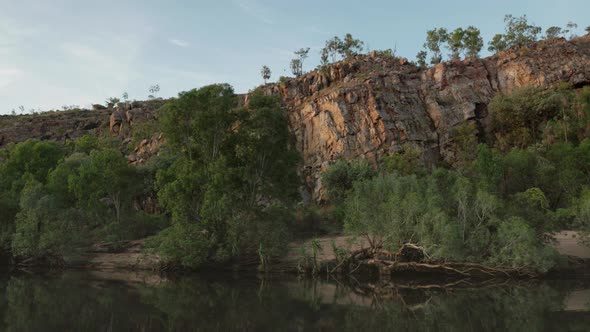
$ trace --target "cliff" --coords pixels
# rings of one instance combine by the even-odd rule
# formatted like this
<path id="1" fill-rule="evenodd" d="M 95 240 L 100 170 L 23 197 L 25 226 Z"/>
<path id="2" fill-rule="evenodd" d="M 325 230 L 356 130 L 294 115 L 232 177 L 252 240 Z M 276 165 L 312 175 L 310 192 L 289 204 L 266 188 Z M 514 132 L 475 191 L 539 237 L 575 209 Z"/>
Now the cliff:
<path id="1" fill-rule="evenodd" d="M 303 160 L 301 173 L 312 199 L 321 199 L 322 193 L 319 175 L 330 163 L 339 158 L 351 159 L 360 157 L 375 161 L 383 154 L 401 151 L 408 145 L 421 149 L 427 164 L 442 160 L 453 164 L 455 158 L 454 145 L 450 132 L 456 126 L 468 121 L 475 122 L 480 131 L 478 139 L 484 138 L 487 127 L 487 105 L 496 94 L 505 93 L 522 86 L 548 87 L 564 81 L 578 87 L 590 84 L 590 34 L 573 40 L 555 39 L 536 43 L 523 48 L 508 50 L 487 58 L 445 62 L 430 68 L 421 69 L 403 59 L 371 55 L 358 55 L 300 76 L 261 87 L 268 94 L 280 95 L 288 112 L 291 130 Z M 46 113 L 34 116 L 0 117 L 0 146 L 30 138 L 61 140 L 78 137 L 87 132 L 109 130 L 109 117 L 113 118 L 113 110 Z M 154 111 L 163 101 L 132 104 L 134 124 L 117 115 L 124 124 L 133 125 L 153 118 Z M 129 155 L 130 162 L 138 162 L 137 152 L 147 145 L 152 152 L 157 150 L 157 142 L 147 139 Z"/>
<path id="2" fill-rule="evenodd" d="M 450 133 L 452 128 L 467 121 L 474 121 L 480 129 L 479 138 L 485 137 L 488 104 L 497 93 L 507 93 L 516 88 L 526 86 L 548 87 L 564 81 L 578 87 L 590 84 L 590 34 L 570 41 L 559 39 L 539 42 L 524 48 L 505 51 L 484 59 L 471 59 L 441 63 L 431 68 L 421 69 L 402 59 L 377 57 L 373 55 L 359 55 L 279 84 L 265 86 L 267 93 L 281 95 L 289 112 L 290 124 L 303 159 L 302 173 L 313 198 L 321 200 L 321 183 L 319 175 L 331 162 L 339 158 L 351 159 L 361 157 L 374 161 L 381 155 L 402 150 L 407 145 L 422 149 L 425 162 L 432 163 L 441 159 L 453 164 L 455 157 L 455 149 Z"/>

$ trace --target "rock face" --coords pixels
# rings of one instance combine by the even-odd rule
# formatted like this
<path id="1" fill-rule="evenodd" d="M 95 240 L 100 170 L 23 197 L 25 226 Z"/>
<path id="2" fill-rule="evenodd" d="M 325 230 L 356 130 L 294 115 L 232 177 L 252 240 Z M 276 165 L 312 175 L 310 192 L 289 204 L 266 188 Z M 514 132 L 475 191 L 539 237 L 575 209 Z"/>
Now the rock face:
<path id="1" fill-rule="evenodd" d="M 484 59 L 472 59 L 442 63 L 430 68 L 421 69 L 403 59 L 373 55 L 359 55 L 312 72 L 277 84 L 268 84 L 261 87 L 266 93 L 281 96 L 289 115 L 290 125 L 296 145 L 302 156 L 303 162 L 300 172 L 306 184 L 306 190 L 315 201 L 323 198 L 320 174 L 332 162 L 340 158 L 350 159 L 365 158 L 374 162 L 382 155 L 403 150 L 407 145 L 421 149 L 426 163 L 444 160 L 452 164 L 455 159 L 455 147 L 450 133 L 453 128 L 467 121 L 476 122 L 481 131 L 486 131 L 487 105 L 496 94 L 509 92 L 516 88 L 529 85 L 540 87 L 548 87 L 564 81 L 578 87 L 590 84 L 590 34 L 573 40 L 555 39 L 536 43 L 523 48 L 505 51 Z M 45 139 L 62 140 L 81 136 L 87 132 L 113 129 L 110 134 L 120 136 L 125 142 L 130 143 L 128 132 L 123 127 L 133 128 L 135 122 L 148 121 L 164 101 L 131 104 L 127 112 L 119 111 L 114 117 L 114 123 L 109 123 L 113 109 L 75 112 L 61 112 L 34 116 L 0 117 L 0 146 L 33 137 Z M 155 133 L 152 138 L 142 141 L 128 157 L 130 163 L 137 164 L 157 153 L 162 137 Z M 247 103 L 249 97 L 245 95 L 241 102 Z"/>
<path id="2" fill-rule="evenodd" d="M 381 155 L 402 150 L 409 145 L 424 151 L 424 160 L 431 163 L 440 159 L 453 163 L 455 157 L 454 146 L 450 132 L 452 128 L 467 121 L 476 121 L 480 130 L 486 131 L 487 105 L 496 94 L 509 92 L 516 88 L 526 86 L 548 87 L 563 81 L 578 87 L 590 84 L 590 34 L 570 41 L 561 39 L 539 42 L 524 48 L 505 51 L 488 58 L 446 62 L 427 69 L 421 69 L 403 60 L 365 55 L 359 55 L 279 84 L 264 86 L 266 93 L 281 96 L 289 113 L 290 125 L 303 159 L 301 173 L 313 199 L 322 200 L 322 187 L 319 175 L 330 163 L 339 158 L 351 159 L 359 157 L 374 161 Z"/>

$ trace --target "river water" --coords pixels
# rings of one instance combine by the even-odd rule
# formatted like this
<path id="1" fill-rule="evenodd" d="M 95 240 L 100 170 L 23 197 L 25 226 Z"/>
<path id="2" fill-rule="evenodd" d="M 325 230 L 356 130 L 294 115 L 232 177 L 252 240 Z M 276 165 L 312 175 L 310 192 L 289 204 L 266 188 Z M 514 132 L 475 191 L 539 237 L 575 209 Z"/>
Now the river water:
<path id="1" fill-rule="evenodd" d="M 426 282 L 363 283 L 356 281 L 315 280 L 290 278 L 263 279 L 252 277 L 179 276 L 169 277 L 128 273 L 50 272 L 21 272 L 1 273 L 0 282 L 0 331 L 272 331 L 590 331 L 590 281 L 577 280 L 561 281 L 491 283 L 476 285 L 465 283 L 444 287 Z"/>

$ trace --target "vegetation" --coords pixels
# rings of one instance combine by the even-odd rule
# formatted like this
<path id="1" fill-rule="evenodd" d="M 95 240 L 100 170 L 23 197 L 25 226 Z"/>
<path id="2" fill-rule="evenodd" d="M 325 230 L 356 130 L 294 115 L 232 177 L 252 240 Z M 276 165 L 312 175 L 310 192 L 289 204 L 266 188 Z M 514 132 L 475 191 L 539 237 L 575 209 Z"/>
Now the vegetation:
<path id="1" fill-rule="evenodd" d="M 526 15 L 519 17 L 515 17 L 511 15 L 506 15 L 504 21 L 506 25 L 505 34 L 496 34 L 493 38 L 488 49 L 492 52 L 496 52 L 504 50 L 507 48 L 516 47 L 521 47 L 529 43 L 536 41 L 542 30 L 541 27 L 529 23 Z"/>
<path id="2" fill-rule="evenodd" d="M 359 53 L 363 51 L 364 42 L 358 39 L 353 38 L 351 34 L 347 33 L 343 39 L 339 39 L 338 35 L 327 41 L 326 40 L 325 47 L 321 51 L 321 62 L 323 65 L 327 64 L 330 58 L 334 62 L 339 58 L 346 58 Z"/>
<path id="3" fill-rule="evenodd" d="M 162 131 L 167 138 L 171 156 L 170 166 L 159 170 L 157 174 L 158 201 L 172 217 L 172 227 L 154 238 L 153 246 L 170 264 L 188 267 L 195 267 L 208 260 L 225 261 L 240 254 L 256 252 L 263 252 L 268 256 L 276 256 L 284 246 L 287 234 L 286 227 L 290 216 L 289 207 L 296 200 L 298 180 L 294 169 L 298 160 L 297 153 L 290 147 L 286 118 L 276 97 L 267 97 L 256 91 L 251 97 L 248 108 L 237 108 L 237 97 L 229 85 L 213 85 L 182 93 L 162 108 L 160 117 Z"/>
<path id="4" fill-rule="evenodd" d="M 308 56 L 309 48 L 302 48 L 297 51 L 293 53 L 298 57 L 292 60 L 291 61 L 291 69 L 292 73 L 296 76 L 299 76 L 303 74 L 303 64 L 305 60 Z"/>
<path id="5" fill-rule="evenodd" d="M 478 144 L 478 129 L 474 123 L 468 122 L 451 130 L 451 137 L 456 147 L 455 169 L 435 168 L 430 171 L 423 167 L 418 149 L 407 147 L 402 151 L 382 158 L 377 176 L 365 161 L 336 162 L 324 174 L 321 181 L 327 188 L 327 197 L 340 211 L 346 233 L 366 238 L 372 248 L 400 254 L 408 248 L 419 248 L 422 256 L 417 262 L 462 262 L 479 263 L 483 266 L 545 272 L 557 263 L 557 255 L 549 245 L 550 235 L 555 230 L 575 227 L 589 230 L 589 194 L 590 173 L 587 167 L 590 162 L 590 139 L 588 135 L 589 88 L 574 90 L 564 85 L 553 89 L 522 88 L 509 95 L 499 95 L 490 103 L 491 128 L 495 136 L 488 144 Z"/>
<path id="6" fill-rule="evenodd" d="M 265 65 L 264 65 L 261 70 L 261 75 L 264 81 L 264 84 L 266 84 L 268 79 L 270 79 L 271 75 L 271 71 L 269 67 Z"/>
<path id="7" fill-rule="evenodd" d="M 0 166 L 0 200 L 2 219 L 0 238 L 2 249 L 20 260 L 39 260 L 54 264 L 60 264 L 97 242 L 108 242 L 116 246 L 120 241 L 144 236 L 157 230 L 166 224 L 156 225 L 157 216 L 148 216 L 134 208 L 134 203 L 148 188 L 141 178 L 151 172 L 146 169 L 140 169 L 129 166 L 122 154 L 95 138 L 85 136 L 69 147 L 62 147 L 55 143 L 30 140 L 10 147 L 2 151 L 2 162 Z"/>
<path id="8" fill-rule="evenodd" d="M 268 97 L 257 92 L 252 95 L 247 108 L 237 108 L 238 99 L 229 85 L 214 85 L 180 94 L 161 109 L 159 126 L 167 138 L 167 149 L 163 156 L 144 167 L 131 167 L 112 140 L 86 136 L 65 147 L 54 143 L 31 140 L 0 150 L 0 246 L 18 261 L 42 260 L 53 264 L 63 263 L 96 243 L 109 243 L 116 248 L 123 241 L 152 235 L 169 225 L 164 221 L 170 217 L 172 225 L 158 234 L 151 242 L 152 246 L 171 266 L 196 267 L 205 262 L 222 261 L 255 250 L 265 259 L 280 252 L 287 238 L 287 222 L 291 217 L 289 206 L 297 199 L 298 179 L 295 172 L 298 156 L 289 144 L 286 118 L 276 97 Z M 164 215 L 146 215 L 139 207 L 141 200 L 155 191 L 165 211 Z"/>
<path id="9" fill-rule="evenodd" d="M 446 48 L 450 51 L 449 57 L 452 59 L 460 59 L 462 52 L 468 58 L 477 58 L 483 46 L 483 40 L 480 34 L 480 30 L 470 25 L 467 29 L 459 28 L 449 32 L 444 28 L 437 28 L 427 31 L 426 41 L 424 45 L 425 50 L 419 52 L 417 58 L 420 65 L 425 64 L 425 60 L 427 56 L 426 49 L 432 53 L 431 64 L 436 64 L 441 62 L 443 58 L 441 49 L 442 45 L 446 44 Z"/>

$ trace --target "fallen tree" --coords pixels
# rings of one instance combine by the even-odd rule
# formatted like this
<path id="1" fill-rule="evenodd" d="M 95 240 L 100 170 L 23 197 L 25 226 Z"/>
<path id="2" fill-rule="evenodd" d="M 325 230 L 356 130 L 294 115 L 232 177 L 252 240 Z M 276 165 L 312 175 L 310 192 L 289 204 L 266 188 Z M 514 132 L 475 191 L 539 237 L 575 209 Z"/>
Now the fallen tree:
<path id="1" fill-rule="evenodd" d="M 444 275 L 456 278 L 471 278 L 475 279 L 496 278 L 535 278 L 541 276 L 541 272 L 529 267 L 513 267 L 489 266 L 482 264 L 467 262 L 439 261 L 431 258 L 422 247 L 412 243 L 405 243 L 396 253 L 385 250 L 380 246 L 365 248 L 350 252 L 346 257 L 320 263 L 320 267 L 308 266 L 300 267 L 300 272 L 310 274 L 355 275 L 360 274 L 378 276 L 382 279 L 388 279 L 396 275 L 412 273 Z"/>

